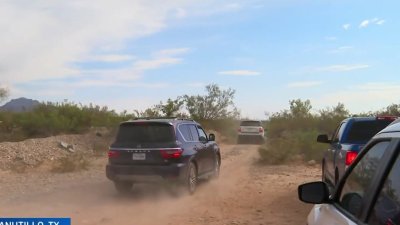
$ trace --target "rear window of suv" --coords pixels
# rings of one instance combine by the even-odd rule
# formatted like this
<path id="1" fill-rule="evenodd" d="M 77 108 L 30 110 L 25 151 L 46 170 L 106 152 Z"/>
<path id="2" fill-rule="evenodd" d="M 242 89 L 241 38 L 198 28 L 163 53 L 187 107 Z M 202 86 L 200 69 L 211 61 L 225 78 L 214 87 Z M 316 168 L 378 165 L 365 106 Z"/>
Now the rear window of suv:
<path id="1" fill-rule="evenodd" d="M 261 122 L 259 121 L 242 121 L 240 124 L 240 126 L 254 126 L 258 127 L 261 126 Z"/>
<path id="2" fill-rule="evenodd" d="M 346 142 L 358 143 L 364 143 L 368 141 L 370 139 L 376 134 L 387 126 L 393 121 L 389 120 L 372 120 L 370 121 L 358 121 L 354 122 L 350 128 Z"/>
<path id="3" fill-rule="evenodd" d="M 143 122 L 145 123 L 140 122 L 136 123 L 127 123 L 121 124 L 116 138 L 116 142 L 125 143 L 162 143 L 171 142 L 175 141 L 175 133 L 172 125 L 168 124 L 161 123 Z"/>

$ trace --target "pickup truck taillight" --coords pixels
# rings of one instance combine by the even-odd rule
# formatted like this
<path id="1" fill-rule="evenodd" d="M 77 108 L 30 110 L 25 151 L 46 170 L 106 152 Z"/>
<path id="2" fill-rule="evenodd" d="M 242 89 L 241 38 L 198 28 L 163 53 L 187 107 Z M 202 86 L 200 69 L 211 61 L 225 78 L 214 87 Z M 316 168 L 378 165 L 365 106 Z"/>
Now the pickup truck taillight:
<path id="1" fill-rule="evenodd" d="M 238 130 L 238 132 L 241 132 L 241 127 L 239 127 Z"/>
<path id="2" fill-rule="evenodd" d="M 109 150 L 108 154 L 108 158 L 118 158 L 120 156 L 120 152 L 118 151 L 113 150 Z"/>
<path id="3" fill-rule="evenodd" d="M 262 133 L 264 131 L 262 127 L 259 128 L 259 133 Z"/>
<path id="4" fill-rule="evenodd" d="M 358 153 L 354 151 L 347 151 L 346 156 L 345 165 L 347 166 L 351 165 L 353 161 L 354 161 L 357 156 Z"/>

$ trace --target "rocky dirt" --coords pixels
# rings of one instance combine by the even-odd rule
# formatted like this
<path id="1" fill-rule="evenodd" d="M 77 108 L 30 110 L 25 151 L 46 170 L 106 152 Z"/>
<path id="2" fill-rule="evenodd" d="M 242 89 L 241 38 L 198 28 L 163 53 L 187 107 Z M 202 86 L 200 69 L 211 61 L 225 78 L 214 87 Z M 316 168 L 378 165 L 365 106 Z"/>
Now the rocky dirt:
<path id="1" fill-rule="evenodd" d="M 222 153 L 222 166 L 220 179 L 201 183 L 196 193 L 192 196 L 172 197 L 162 188 L 145 184 L 135 186 L 131 194 L 123 197 L 117 194 L 112 183 L 105 178 L 104 169 L 106 158 L 94 158 L 89 170 L 81 172 L 58 174 L 48 172 L 44 170 L 38 170 L 20 174 L 8 171 L 0 171 L 0 217 L 71 217 L 73 224 L 109 224 L 156 225 L 160 224 L 211 225 L 223 224 L 230 225 L 294 224 L 304 224 L 311 206 L 299 202 L 297 198 L 297 186 L 301 183 L 320 179 L 320 171 L 318 166 L 309 166 L 299 163 L 290 165 L 270 166 L 262 166 L 257 163 L 258 159 L 257 145 L 222 145 L 221 149 Z"/>
<path id="2" fill-rule="evenodd" d="M 76 153 L 76 154 L 95 155 L 100 151 L 105 152 L 108 148 L 111 141 L 110 132 L 109 130 L 99 128 L 92 130 L 86 134 L 82 135 L 61 135 L 44 138 L 30 139 L 19 142 L 0 142 L 0 170 L 12 170 L 18 172 L 24 172 L 33 168 L 39 167 L 43 163 L 48 163 L 70 155 Z"/>

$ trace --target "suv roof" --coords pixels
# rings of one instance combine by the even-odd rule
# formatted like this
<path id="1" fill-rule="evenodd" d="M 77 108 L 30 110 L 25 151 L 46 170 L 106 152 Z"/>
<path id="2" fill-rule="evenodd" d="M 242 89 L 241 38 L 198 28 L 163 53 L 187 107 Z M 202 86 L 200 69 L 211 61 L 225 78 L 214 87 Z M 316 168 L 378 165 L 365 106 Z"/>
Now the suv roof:
<path id="1" fill-rule="evenodd" d="M 185 121 L 186 122 L 193 122 L 197 124 L 197 122 L 192 119 L 181 118 L 175 117 L 139 117 L 141 118 L 137 118 L 131 119 L 127 121 L 121 122 L 123 123 L 140 122 L 150 122 L 148 121 L 160 122 L 177 123 Z"/>
<path id="2" fill-rule="evenodd" d="M 382 116 L 376 116 L 360 117 L 350 117 L 343 120 L 345 121 L 363 121 L 380 120 L 393 120 L 397 119 L 397 116 L 384 115 Z"/>

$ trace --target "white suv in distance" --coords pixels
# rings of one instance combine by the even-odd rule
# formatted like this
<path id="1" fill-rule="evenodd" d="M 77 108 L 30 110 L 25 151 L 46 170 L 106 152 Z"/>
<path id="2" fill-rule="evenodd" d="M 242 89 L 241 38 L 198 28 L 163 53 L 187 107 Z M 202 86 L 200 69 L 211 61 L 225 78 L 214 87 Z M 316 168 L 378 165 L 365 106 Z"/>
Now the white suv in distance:
<path id="1" fill-rule="evenodd" d="M 264 143 L 264 137 L 265 133 L 261 121 L 253 120 L 244 120 L 240 122 L 240 127 L 238 128 L 238 132 L 237 143 L 240 144 L 250 141 L 255 141 L 260 144 Z"/>

